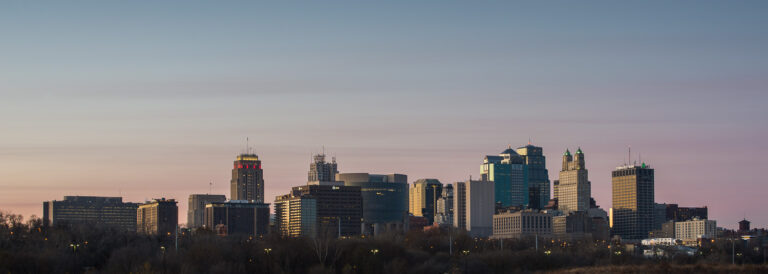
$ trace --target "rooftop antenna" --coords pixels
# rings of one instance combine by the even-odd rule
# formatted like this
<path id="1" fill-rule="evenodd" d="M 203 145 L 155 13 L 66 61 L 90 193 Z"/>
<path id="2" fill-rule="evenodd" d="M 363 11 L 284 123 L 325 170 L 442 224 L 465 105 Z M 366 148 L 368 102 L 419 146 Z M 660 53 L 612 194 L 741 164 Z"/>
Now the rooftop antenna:
<path id="1" fill-rule="evenodd" d="M 250 154 L 249 138 L 250 137 L 246 137 L 246 153 L 249 154 Z"/>
<path id="2" fill-rule="evenodd" d="M 628 146 L 628 160 L 627 165 L 630 165 L 631 163 L 631 146 L 632 145 Z"/>
<path id="3" fill-rule="evenodd" d="M 531 137 L 529 137 L 528 140 L 528 145 L 531 145 L 532 141 L 531 142 Z"/>
<path id="4" fill-rule="evenodd" d="M 209 190 L 208 194 L 212 193 L 212 189 L 213 181 L 211 181 L 213 180 L 209 181 Z"/>
<path id="5" fill-rule="evenodd" d="M 325 147 L 323 144 L 322 149 L 322 153 L 324 157 L 325 155 Z"/>

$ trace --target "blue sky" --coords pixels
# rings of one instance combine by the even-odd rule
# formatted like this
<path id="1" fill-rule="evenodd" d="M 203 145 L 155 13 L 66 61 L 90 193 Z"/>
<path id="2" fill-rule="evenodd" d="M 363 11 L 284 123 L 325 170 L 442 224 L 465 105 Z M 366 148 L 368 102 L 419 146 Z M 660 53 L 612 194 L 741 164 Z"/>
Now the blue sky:
<path id="1" fill-rule="evenodd" d="M 610 1 L 494 2 L 326 2 L 260 3 L 249 1 L 196 2 L 110 1 L 7 2 L 0 12 L 0 90 L 0 210 L 41 215 L 40 202 L 71 194 L 122 195 L 133 201 L 162 196 L 180 198 L 183 212 L 188 194 L 208 191 L 208 181 L 216 182 L 214 192 L 228 194 L 230 160 L 242 149 L 246 136 L 264 161 L 268 200 L 305 181 L 310 155 L 324 146 L 339 159 L 341 172 L 398 172 L 408 174 L 411 181 L 432 176 L 448 183 L 477 176 L 482 157 L 529 141 L 545 148 L 551 179 L 557 179 L 561 152 L 581 146 L 586 154 L 595 198 L 602 207 L 610 208 L 610 170 L 624 163 L 628 144 L 656 169 L 656 200 L 686 206 L 709 205 L 711 217 L 721 226 L 732 227 L 745 215 L 757 226 L 768 227 L 768 216 L 760 201 L 768 190 L 761 173 L 768 135 L 768 90 L 768 3 L 761 1 L 646 1 L 635 3 Z"/>

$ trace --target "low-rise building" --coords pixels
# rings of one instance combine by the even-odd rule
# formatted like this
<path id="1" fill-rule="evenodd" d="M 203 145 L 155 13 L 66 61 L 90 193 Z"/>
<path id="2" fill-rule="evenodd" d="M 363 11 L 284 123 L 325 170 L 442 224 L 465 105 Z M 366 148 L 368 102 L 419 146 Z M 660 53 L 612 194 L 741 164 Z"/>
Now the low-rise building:
<path id="1" fill-rule="evenodd" d="M 136 231 L 136 211 L 139 205 L 138 203 L 124 203 L 121 197 L 72 196 L 64 196 L 64 200 L 58 201 L 55 200 L 43 202 L 43 224 L 47 226 L 66 225 L 96 225 L 112 227 L 125 231 Z"/>
<path id="2" fill-rule="evenodd" d="M 702 238 L 713 238 L 716 236 L 716 232 L 717 228 L 716 221 L 695 218 L 689 221 L 675 222 L 675 238 L 685 241 L 691 241 L 696 240 Z"/>
<path id="3" fill-rule="evenodd" d="M 238 200 L 233 200 L 224 202 L 213 202 L 206 205 L 204 217 L 205 217 L 205 227 L 218 231 L 220 235 L 248 235 L 257 236 L 267 234 L 269 226 L 269 204 Z"/>
<path id="4" fill-rule="evenodd" d="M 497 239 L 518 238 L 533 237 L 537 236 L 544 237 L 552 235 L 553 221 L 550 215 L 533 210 L 524 210 L 513 212 L 504 212 L 493 215 L 493 234 L 490 238 Z"/>
<path id="5" fill-rule="evenodd" d="M 160 199 L 155 199 L 139 206 L 136 212 L 137 222 L 137 232 L 145 234 L 167 236 L 173 235 L 176 231 L 178 224 L 178 211 L 177 202 L 173 199 L 168 199 L 162 198 Z"/>

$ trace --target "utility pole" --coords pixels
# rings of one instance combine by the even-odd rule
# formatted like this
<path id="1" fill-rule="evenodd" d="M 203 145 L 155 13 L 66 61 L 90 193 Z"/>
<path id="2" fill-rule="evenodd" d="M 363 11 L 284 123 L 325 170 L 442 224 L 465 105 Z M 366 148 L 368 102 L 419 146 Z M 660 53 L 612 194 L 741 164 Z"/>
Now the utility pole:
<path id="1" fill-rule="evenodd" d="M 536 249 L 534 250 L 538 251 L 538 233 L 536 233 L 535 236 L 535 247 Z"/>
<path id="2" fill-rule="evenodd" d="M 175 233 L 175 250 L 177 254 L 178 252 L 178 235 L 179 227 L 177 223 Z"/>
<path id="3" fill-rule="evenodd" d="M 735 264 L 735 239 L 732 239 L 732 264 L 736 265 Z"/>
<path id="4" fill-rule="evenodd" d="M 336 217 L 338 218 L 338 238 L 341 238 L 341 220 L 340 216 Z"/>

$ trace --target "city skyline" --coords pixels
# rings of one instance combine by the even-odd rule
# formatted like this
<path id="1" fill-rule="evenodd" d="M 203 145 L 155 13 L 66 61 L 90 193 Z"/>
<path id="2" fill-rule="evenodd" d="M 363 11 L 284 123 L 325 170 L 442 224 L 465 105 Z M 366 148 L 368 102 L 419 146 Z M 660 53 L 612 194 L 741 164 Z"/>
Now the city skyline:
<path id="1" fill-rule="evenodd" d="M 557 179 L 563 150 L 580 147 L 587 153 L 592 195 L 603 210 L 611 207 L 611 171 L 627 162 L 627 147 L 655 168 L 655 201 L 689 207 L 708 206 L 710 216 L 721 227 L 734 228 L 744 216 L 756 227 L 768 227 L 768 214 L 761 205 L 768 186 L 761 178 L 762 162 L 768 151 L 768 108 L 768 52 L 766 2 L 712 2 L 574 3 L 565 1 L 556 5 L 535 3 L 490 3 L 483 5 L 446 2 L 439 7 L 406 2 L 338 4 L 327 3 L 279 4 L 233 3 L 229 5 L 160 3 L 10 3 L 0 11 L 0 35 L 8 38 L 0 47 L 0 210 L 42 217 L 41 202 L 79 195 L 122 197 L 124 202 L 139 202 L 164 197 L 179 200 L 180 222 L 185 222 L 189 194 L 230 194 L 231 165 L 248 137 L 264 168 L 265 203 L 307 182 L 307 165 L 324 144 L 337 159 L 340 173 L 407 174 L 410 183 L 422 178 L 435 178 L 446 184 L 480 178 L 477 168 L 484 156 L 528 143 L 543 147 L 550 182 Z"/>

